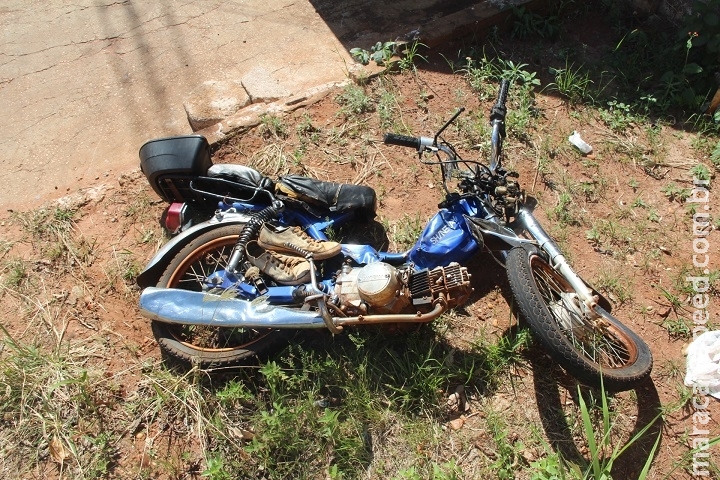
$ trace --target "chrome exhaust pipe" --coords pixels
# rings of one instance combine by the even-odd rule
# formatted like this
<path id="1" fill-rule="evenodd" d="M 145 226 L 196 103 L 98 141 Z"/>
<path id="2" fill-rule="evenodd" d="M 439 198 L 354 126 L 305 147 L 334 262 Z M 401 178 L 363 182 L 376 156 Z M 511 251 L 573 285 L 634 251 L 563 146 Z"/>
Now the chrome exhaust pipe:
<path id="1" fill-rule="evenodd" d="M 141 314 L 150 319 L 166 323 L 236 328 L 290 328 L 294 329 L 325 328 L 325 320 L 316 312 L 280 307 L 261 302 L 247 301 L 228 295 L 220 295 L 176 289 L 148 287 L 141 294 L 139 303 Z"/>

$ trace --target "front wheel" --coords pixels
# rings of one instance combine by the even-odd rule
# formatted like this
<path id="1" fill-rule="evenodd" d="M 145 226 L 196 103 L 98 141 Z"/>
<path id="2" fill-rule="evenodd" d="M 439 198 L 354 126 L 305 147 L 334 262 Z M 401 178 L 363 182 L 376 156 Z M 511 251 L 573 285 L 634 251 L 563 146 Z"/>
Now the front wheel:
<path id="1" fill-rule="evenodd" d="M 555 360 L 569 373 L 585 384 L 600 386 L 602 377 L 603 386 L 608 390 L 619 391 L 632 389 L 649 376 L 652 368 L 652 357 L 649 347 L 633 332 L 601 307 L 596 306 L 592 317 L 588 315 L 577 294 L 565 278 L 537 253 L 519 247 L 511 250 L 506 260 L 506 266 L 511 289 L 522 314 L 534 333 Z"/>
<path id="2" fill-rule="evenodd" d="M 179 360 L 206 368 L 231 365 L 265 352 L 285 338 L 284 332 L 271 329 L 235 328 L 170 324 L 157 321 L 152 321 L 152 330 L 162 350 L 172 357 Z M 207 291 L 206 279 L 211 274 L 225 268 L 243 225 L 234 225 L 217 228 L 201 235 L 186 245 L 169 263 L 157 286 L 197 291 Z"/>

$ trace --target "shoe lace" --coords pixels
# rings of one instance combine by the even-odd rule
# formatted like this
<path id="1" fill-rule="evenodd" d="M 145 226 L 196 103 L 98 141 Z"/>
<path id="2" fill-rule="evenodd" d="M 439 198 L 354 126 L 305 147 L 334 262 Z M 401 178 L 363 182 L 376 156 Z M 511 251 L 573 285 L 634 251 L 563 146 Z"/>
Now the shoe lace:
<path id="1" fill-rule="evenodd" d="M 298 236 L 307 242 L 311 244 L 321 244 L 322 242 L 309 236 L 301 227 L 293 227 L 293 232 Z M 289 245 L 287 246 L 291 247 L 295 246 Z"/>
<path id="2" fill-rule="evenodd" d="M 289 273 L 293 273 L 292 269 L 298 265 L 303 259 L 299 257 L 295 257 L 284 255 L 273 254 L 272 257 L 276 264 L 287 272 Z"/>

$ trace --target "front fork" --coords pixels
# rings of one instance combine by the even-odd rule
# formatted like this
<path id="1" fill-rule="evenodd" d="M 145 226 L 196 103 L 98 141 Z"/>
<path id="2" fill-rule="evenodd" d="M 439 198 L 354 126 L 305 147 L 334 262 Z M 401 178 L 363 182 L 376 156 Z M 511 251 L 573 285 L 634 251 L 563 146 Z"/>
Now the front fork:
<path id="1" fill-rule="evenodd" d="M 535 218 L 528 210 L 521 208 L 516 218 L 523 224 L 525 228 L 536 241 L 542 250 L 547 253 L 550 265 L 564 277 L 574 290 L 584 305 L 588 314 L 592 317 L 596 317 L 595 308 L 598 304 L 598 298 L 580 277 L 573 270 L 560 250 L 558 246 L 546 232 Z"/>

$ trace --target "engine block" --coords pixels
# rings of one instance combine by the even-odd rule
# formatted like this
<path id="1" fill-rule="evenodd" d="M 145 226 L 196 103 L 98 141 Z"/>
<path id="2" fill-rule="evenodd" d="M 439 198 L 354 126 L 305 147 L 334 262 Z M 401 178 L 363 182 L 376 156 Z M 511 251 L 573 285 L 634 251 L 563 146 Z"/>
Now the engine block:
<path id="1" fill-rule="evenodd" d="M 456 263 L 452 263 L 446 267 L 437 267 L 431 270 L 427 269 L 412 273 L 409 280 L 409 286 L 412 304 L 417 307 L 432 304 L 440 293 L 445 293 L 446 299 L 450 307 L 454 307 L 466 302 L 472 292 L 470 284 L 470 275 L 466 268 Z"/>

